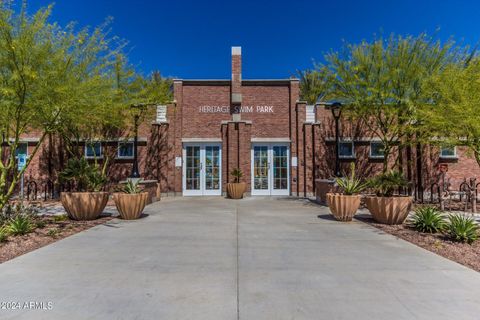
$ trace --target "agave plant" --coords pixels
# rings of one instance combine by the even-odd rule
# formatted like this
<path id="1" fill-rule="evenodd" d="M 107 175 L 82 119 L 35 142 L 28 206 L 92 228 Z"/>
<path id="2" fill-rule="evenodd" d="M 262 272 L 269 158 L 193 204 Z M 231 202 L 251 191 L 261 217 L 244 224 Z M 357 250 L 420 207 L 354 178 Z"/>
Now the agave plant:
<path id="1" fill-rule="evenodd" d="M 447 235 L 454 241 L 465 242 L 470 244 L 475 241 L 478 237 L 478 230 L 479 228 L 473 217 L 469 216 L 465 214 L 453 214 L 449 215 L 446 230 Z"/>
<path id="2" fill-rule="evenodd" d="M 356 177 L 355 172 L 355 164 L 352 162 L 350 166 L 350 176 L 348 176 L 344 178 L 336 178 L 336 183 L 346 196 L 347 195 L 352 195 L 357 194 L 363 191 L 367 186 L 367 184 L 360 179 Z"/>
<path id="3" fill-rule="evenodd" d="M 445 221 L 444 216 L 441 211 L 436 208 L 432 206 L 424 206 L 416 209 L 412 217 L 410 222 L 413 228 L 418 231 L 426 233 L 435 233 L 440 232 L 444 230 L 446 225 Z"/>
<path id="4" fill-rule="evenodd" d="M 34 229 L 34 225 L 32 224 L 31 219 L 29 216 L 23 215 L 18 215 L 13 219 L 12 219 L 8 225 L 6 227 L 7 232 L 12 235 L 24 235 L 30 232 Z"/>
<path id="5" fill-rule="evenodd" d="M 130 194 L 137 194 L 141 193 L 142 190 L 141 189 L 139 186 L 139 181 L 135 181 L 131 179 L 129 179 L 126 184 L 123 190 L 125 193 Z"/>

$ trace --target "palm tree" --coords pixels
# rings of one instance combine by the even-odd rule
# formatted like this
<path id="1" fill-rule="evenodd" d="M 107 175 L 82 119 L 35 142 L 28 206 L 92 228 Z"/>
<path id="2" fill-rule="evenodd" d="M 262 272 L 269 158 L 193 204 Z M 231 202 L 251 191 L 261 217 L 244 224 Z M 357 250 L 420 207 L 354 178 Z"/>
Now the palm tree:
<path id="1" fill-rule="evenodd" d="M 318 102 L 320 98 L 323 98 L 330 90 L 331 78 L 331 74 L 328 69 L 321 66 L 315 69 L 297 70 L 297 74 L 300 80 L 300 98 L 305 101 L 309 104 L 314 104 Z"/>

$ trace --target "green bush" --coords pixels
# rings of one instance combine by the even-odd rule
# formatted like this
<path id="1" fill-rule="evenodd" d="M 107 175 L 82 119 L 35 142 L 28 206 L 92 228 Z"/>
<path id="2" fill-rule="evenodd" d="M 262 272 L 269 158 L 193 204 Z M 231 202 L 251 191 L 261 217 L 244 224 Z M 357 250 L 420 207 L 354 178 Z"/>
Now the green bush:
<path id="1" fill-rule="evenodd" d="M 6 229 L 9 234 L 14 235 L 24 235 L 30 232 L 34 229 L 34 225 L 32 224 L 31 219 L 29 216 L 23 215 L 18 215 L 13 219 L 6 225 Z"/>
<path id="2" fill-rule="evenodd" d="M 37 217 L 38 210 L 36 207 L 32 206 L 25 205 L 19 202 L 14 204 L 8 203 L 5 207 L 0 210 L 0 226 L 8 224 L 12 219 L 19 215 L 28 216 L 33 219 Z"/>
<path id="3" fill-rule="evenodd" d="M 37 220 L 36 222 L 35 220 L 35 225 L 36 227 L 41 229 L 45 227 L 46 226 L 46 222 L 43 220 Z"/>
<path id="4" fill-rule="evenodd" d="M 0 243 L 1 243 L 6 241 L 8 236 L 8 232 L 4 229 L 6 228 L 0 228 Z"/>
<path id="5" fill-rule="evenodd" d="M 54 228 L 53 229 L 49 229 L 47 233 L 47 235 L 53 238 L 57 237 L 60 232 L 58 229 Z"/>
<path id="6" fill-rule="evenodd" d="M 406 179 L 401 172 L 392 170 L 385 173 L 379 175 L 370 179 L 368 183 L 369 187 L 373 188 L 377 196 L 384 197 L 389 197 L 393 196 L 394 192 L 400 188 L 407 187 L 409 183 Z"/>
<path id="7" fill-rule="evenodd" d="M 336 183 L 346 196 L 347 195 L 352 195 L 357 194 L 363 191 L 366 187 L 366 183 L 362 182 L 362 180 L 358 178 L 356 178 L 355 173 L 355 164 L 352 162 L 350 166 L 350 172 L 351 170 L 350 176 L 346 176 L 345 178 L 336 178 Z"/>
<path id="8" fill-rule="evenodd" d="M 448 222 L 446 226 L 446 233 L 452 240 L 461 242 L 465 242 L 470 244 L 475 241 L 478 237 L 478 226 L 473 217 L 469 216 L 465 214 L 454 214 L 448 216 Z"/>
<path id="9" fill-rule="evenodd" d="M 66 221 L 68 218 L 69 217 L 65 214 L 61 214 L 63 215 L 54 215 L 53 218 L 54 222 L 58 223 L 61 222 Z"/>
<path id="10" fill-rule="evenodd" d="M 414 215 L 412 217 L 410 222 L 414 229 L 420 232 L 431 233 L 435 233 L 443 231 L 445 227 L 445 221 L 444 216 L 441 211 L 431 206 L 427 206 L 423 207 L 416 208 Z"/>

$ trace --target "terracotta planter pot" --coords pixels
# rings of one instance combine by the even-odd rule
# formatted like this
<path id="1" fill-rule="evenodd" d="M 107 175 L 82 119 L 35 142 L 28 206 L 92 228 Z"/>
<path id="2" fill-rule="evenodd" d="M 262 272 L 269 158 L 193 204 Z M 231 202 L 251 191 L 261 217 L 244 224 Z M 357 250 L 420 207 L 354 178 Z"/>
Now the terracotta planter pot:
<path id="1" fill-rule="evenodd" d="M 138 219 L 142 213 L 147 203 L 148 199 L 148 192 L 145 192 L 137 194 L 115 193 L 113 196 L 116 206 L 121 218 L 127 220 L 131 220 Z"/>
<path id="2" fill-rule="evenodd" d="M 109 192 L 61 192 L 61 202 L 67 213 L 69 217 L 74 220 L 93 220 L 98 218 L 103 211 L 108 201 L 109 196 Z"/>
<path id="3" fill-rule="evenodd" d="M 352 221 L 353 217 L 358 209 L 360 205 L 361 195 L 347 195 L 331 193 L 326 194 L 327 203 L 332 214 L 336 220 L 343 221 Z"/>
<path id="4" fill-rule="evenodd" d="M 246 187 L 246 183 L 242 182 L 243 183 L 227 183 L 227 192 L 229 197 L 233 199 L 239 199 L 243 198 L 243 194 L 245 193 Z"/>
<path id="5" fill-rule="evenodd" d="M 399 196 L 395 197 L 383 197 L 371 196 L 369 197 L 365 197 L 365 202 L 374 220 L 381 223 L 393 225 L 394 224 L 402 224 L 407 217 L 411 209 L 413 200 L 412 197 Z"/>

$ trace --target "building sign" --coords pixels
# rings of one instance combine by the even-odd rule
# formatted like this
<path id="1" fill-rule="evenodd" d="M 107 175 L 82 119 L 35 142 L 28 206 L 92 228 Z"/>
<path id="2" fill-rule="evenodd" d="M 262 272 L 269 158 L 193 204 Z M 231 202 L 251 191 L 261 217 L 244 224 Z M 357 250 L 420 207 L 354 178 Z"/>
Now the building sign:
<path id="1" fill-rule="evenodd" d="M 18 154 L 17 157 L 17 165 L 18 171 L 20 171 L 24 169 L 26 165 L 27 157 L 27 155 L 25 154 Z"/>
<path id="2" fill-rule="evenodd" d="M 263 105 L 260 105 L 256 106 L 234 106 L 233 109 L 233 113 L 274 113 L 274 108 L 273 106 Z M 199 106 L 199 112 L 202 113 L 230 113 L 230 106 Z"/>

